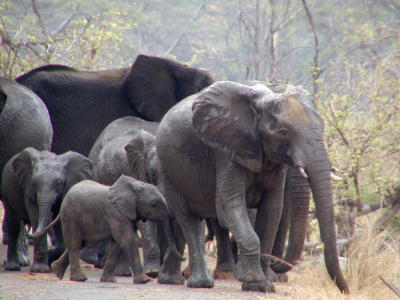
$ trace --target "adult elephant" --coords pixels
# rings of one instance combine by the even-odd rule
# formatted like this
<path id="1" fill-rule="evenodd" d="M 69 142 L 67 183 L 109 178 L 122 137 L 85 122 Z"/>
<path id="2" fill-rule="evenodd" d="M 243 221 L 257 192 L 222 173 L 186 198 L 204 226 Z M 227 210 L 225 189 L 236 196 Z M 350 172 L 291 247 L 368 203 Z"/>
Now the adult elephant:
<path id="1" fill-rule="evenodd" d="M 25 87 L 10 79 L 0 77 L 0 183 L 1 181 L 1 171 L 10 158 L 27 147 L 32 147 L 38 150 L 50 150 L 53 136 L 53 130 L 51 124 L 49 115 L 45 105 L 37 95 Z M 24 265 L 29 264 L 28 253 L 19 252 L 19 261 Z M 3 243 L 8 243 L 8 229 L 3 222 Z M 28 249 L 22 237 L 19 244 L 21 250 Z M 2 195 L 0 190 L 0 200 Z"/>
<path id="2" fill-rule="evenodd" d="M 203 91 L 174 106 L 161 121 L 157 134 L 156 143 L 161 170 L 161 175 L 168 203 L 179 223 L 188 244 L 191 274 L 186 285 L 190 287 L 213 287 L 213 282 L 203 256 L 201 217 L 217 217 L 219 223 L 231 231 L 237 242 L 239 251 L 238 267 L 243 290 L 274 291 L 274 287 L 260 265 L 268 265 L 268 260 L 261 260 L 260 253 L 271 253 L 282 210 L 287 165 L 292 165 L 307 174 L 315 201 L 322 239 L 325 245 L 325 262 L 330 276 L 342 292 L 349 292 L 348 288 L 340 269 L 337 255 L 329 161 L 323 141 L 323 119 L 307 103 L 308 92 L 299 87 L 288 86 L 285 92 L 277 94 L 261 84 L 249 86 L 231 82 L 218 82 Z M 169 262 L 159 276 L 159 283 L 174 281 L 180 268 L 180 262 L 168 256 L 164 259 Z M 247 214 L 246 207 L 257 208 L 255 231 Z"/>
<path id="3" fill-rule="evenodd" d="M 98 71 L 82 71 L 62 65 L 48 65 L 37 68 L 17 78 L 16 81 L 32 90 L 41 98 L 48 108 L 54 131 L 54 138 L 52 151 L 59 154 L 69 151 L 75 151 L 87 156 L 95 140 L 102 130 L 112 121 L 121 117 L 131 115 L 152 121 L 160 121 L 169 108 L 184 98 L 199 91 L 214 82 L 208 72 L 179 63 L 165 58 L 143 55 L 139 55 L 131 67 L 112 70 Z"/>

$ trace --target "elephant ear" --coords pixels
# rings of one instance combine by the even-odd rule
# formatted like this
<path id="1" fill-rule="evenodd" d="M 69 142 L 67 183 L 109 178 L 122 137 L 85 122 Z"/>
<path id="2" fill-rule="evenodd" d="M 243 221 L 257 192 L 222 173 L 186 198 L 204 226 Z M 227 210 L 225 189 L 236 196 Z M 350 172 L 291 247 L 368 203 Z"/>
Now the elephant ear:
<path id="1" fill-rule="evenodd" d="M 199 94 L 195 100 L 192 106 L 193 115 L 192 124 L 197 136 L 202 142 L 227 154 L 235 161 L 241 165 L 255 172 L 260 171 L 262 166 L 262 154 L 261 143 L 258 131 L 257 101 L 265 96 L 265 91 L 262 89 L 248 86 L 232 82 L 222 81 L 214 84 Z"/>
<path id="2" fill-rule="evenodd" d="M 129 163 L 133 173 L 133 177 L 141 181 L 148 182 L 146 166 L 147 160 L 147 154 L 151 145 L 155 143 L 155 137 L 151 134 L 143 130 L 140 130 L 125 147 L 125 149 Z"/>
<path id="3" fill-rule="evenodd" d="M 316 111 L 316 105 L 314 101 L 313 97 L 311 97 L 310 93 L 300 85 L 295 86 L 290 84 L 287 84 L 284 92 L 283 93 L 294 97 L 300 102 L 305 105 L 306 105 L 315 111 Z"/>
<path id="4" fill-rule="evenodd" d="M 138 198 L 137 194 L 139 187 L 135 183 L 135 179 L 123 175 L 110 187 L 109 194 L 109 198 L 111 202 L 123 216 L 127 217 L 128 219 L 132 221 L 136 220 L 137 216 L 137 204 Z"/>
<path id="5" fill-rule="evenodd" d="M 171 72 L 171 68 L 178 67 L 178 62 L 175 67 L 173 62 L 164 58 L 155 57 L 143 55 L 139 55 L 133 64 L 124 81 L 123 86 L 131 103 L 138 112 L 148 120 L 155 121 L 160 121 L 166 112 L 174 105 L 178 102 L 177 95 L 177 88 L 176 80 Z"/>
<path id="6" fill-rule="evenodd" d="M 66 173 L 66 180 L 65 187 L 63 192 L 64 196 L 72 186 L 77 183 L 83 180 L 88 179 L 92 179 L 93 175 L 93 165 L 91 160 L 84 156 L 76 152 L 69 151 L 59 156 L 61 159 L 65 161 Z"/>
<path id="7" fill-rule="evenodd" d="M 28 147 L 15 156 L 12 163 L 12 167 L 18 179 L 18 183 L 24 190 L 26 195 L 33 195 L 32 187 L 33 188 L 31 179 L 33 170 L 35 164 L 40 158 L 40 152 L 32 147 Z"/>

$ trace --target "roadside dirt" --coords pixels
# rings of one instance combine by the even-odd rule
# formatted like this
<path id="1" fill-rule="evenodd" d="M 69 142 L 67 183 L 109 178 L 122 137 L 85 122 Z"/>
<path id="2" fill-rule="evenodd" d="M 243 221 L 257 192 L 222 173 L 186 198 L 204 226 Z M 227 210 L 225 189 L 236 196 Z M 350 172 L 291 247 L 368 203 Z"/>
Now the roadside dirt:
<path id="1" fill-rule="evenodd" d="M 6 257 L 6 253 L 7 247 L 1 243 L 2 233 L 0 233 L 0 299 L 17 299 L 42 300 L 75 299 L 87 300 L 94 299 L 98 300 L 115 299 L 183 299 L 187 300 L 226 299 L 302 299 L 295 296 L 300 288 L 299 286 L 294 287 L 289 283 L 276 283 L 277 294 L 268 294 L 256 292 L 245 292 L 241 291 L 241 283 L 235 280 L 214 280 L 214 288 L 208 289 L 198 289 L 188 288 L 184 285 L 179 286 L 158 284 L 155 280 L 144 285 L 136 285 L 132 284 L 132 277 L 117 277 L 117 283 L 102 283 L 98 281 L 103 271 L 89 265 L 82 263 L 83 268 L 88 277 L 87 282 L 73 282 L 69 280 L 69 270 L 67 270 L 63 280 L 58 280 L 54 274 L 35 274 L 29 272 L 30 267 L 24 267 L 20 272 L 13 272 L 5 271 L 3 263 Z M 207 255 L 206 258 L 210 270 L 214 270 L 216 261 L 214 257 Z M 0 224 L 2 224 L 2 207 L 0 207 Z M 184 267 L 188 264 L 188 258 L 184 263 Z M 32 256 L 32 247 L 29 248 Z M 188 257 L 187 252 L 184 257 Z"/>

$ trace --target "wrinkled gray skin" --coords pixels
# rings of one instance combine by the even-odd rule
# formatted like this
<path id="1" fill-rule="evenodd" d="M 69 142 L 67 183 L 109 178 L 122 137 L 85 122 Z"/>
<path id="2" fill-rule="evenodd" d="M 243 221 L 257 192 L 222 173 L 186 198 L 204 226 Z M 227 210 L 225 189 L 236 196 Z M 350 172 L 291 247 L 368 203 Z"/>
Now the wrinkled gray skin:
<path id="1" fill-rule="evenodd" d="M 127 256 L 131 268 L 134 274 L 134 283 L 145 283 L 149 281 L 148 277 L 144 274 L 138 250 L 137 241 L 136 222 L 140 219 L 146 219 L 162 222 L 169 244 L 169 254 L 181 260 L 181 255 L 177 252 L 172 235 L 168 212 L 165 200 L 159 191 L 152 185 L 144 183 L 127 176 L 122 175 L 112 186 L 106 186 L 90 180 L 85 180 L 73 186 L 66 196 L 61 207 L 60 214 L 66 250 L 60 258 L 51 264 L 52 269 L 61 280 L 69 263 L 71 264 L 71 271 L 70 280 L 77 281 L 83 281 L 87 279 L 86 275 L 82 272 L 79 261 L 79 252 L 84 242 L 91 243 L 107 240 L 111 240 L 103 273 L 100 282 L 116 282 L 113 274 L 116 263 L 121 251 Z"/>
<path id="2" fill-rule="evenodd" d="M 92 164 L 89 159 L 75 152 L 68 152 L 58 155 L 45 150 L 41 151 L 28 147 L 11 158 L 4 168 L 1 183 L 3 201 L 5 209 L 5 221 L 8 229 L 9 239 L 7 258 L 5 265 L 5 270 L 20 270 L 20 265 L 17 256 L 16 246 L 18 233 L 21 229 L 21 221 L 32 226 L 34 242 L 34 260 L 31 268 L 31 272 L 49 272 L 47 238 L 43 235 L 45 227 L 49 224 L 50 214 L 57 215 L 61 204 L 62 199 L 72 185 L 84 179 L 92 177 Z M 56 241 L 56 247 L 55 252 L 63 252 L 63 243 L 60 225 L 55 227 Z"/>
<path id="3" fill-rule="evenodd" d="M 94 162 L 94 172 L 96 181 L 107 185 L 111 185 L 118 179 L 121 174 L 131 176 L 137 179 L 154 185 L 161 189 L 158 179 L 158 171 L 155 144 L 155 134 L 160 123 L 145 121 L 135 117 L 125 117 L 116 120 L 109 124 L 102 132 L 94 144 L 88 157 Z M 138 227 L 141 232 L 142 240 L 145 273 L 151 277 L 155 277 L 159 274 L 161 257 L 160 248 L 158 244 L 158 239 L 165 240 L 163 234 L 156 223 L 150 221 L 146 222 L 138 222 Z M 119 275 L 127 274 L 123 267 L 126 263 L 126 259 L 122 258 L 117 270 Z"/>
<path id="4" fill-rule="evenodd" d="M 264 272 L 269 263 L 268 259 L 261 259 L 260 253 L 271 253 L 282 212 L 285 180 L 288 165 L 303 168 L 308 176 L 316 207 L 325 254 L 325 260 L 328 272 L 342 293 L 349 291 L 340 269 L 337 255 L 330 173 L 330 165 L 323 141 L 323 122 L 318 113 L 307 104 L 308 93 L 301 88 L 289 86 L 285 92 L 276 94 L 261 84 L 250 86 L 229 82 L 218 82 L 198 94 L 190 97 L 176 105 L 167 113 L 161 122 L 157 133 L 156 144 L 161 170 L 161 176 L 168 204 L 178 221 L 188 244 L 191 274 L 186 285 L 190 287 L 213 287 L 213 282 L 203 256 L 201 217 L 216 217 L 221 226 L 230 230 L 237 241 L 239 252 L 238 267 L 243 290 L 274 291 L 274 287 Z M 165 266 L 159 276 L 159 282 L 172 282 L 178 275 L 181 263 L 167 256 Z M 258 208 L 254 230 L 251 224 L 247 212 L 247 208 Z"/>
<path id="5" fill-rule="evenodd" d="M 293 266 L 299 260 L 303 249 L 308 221 L 308 214 L 310 198 L 310 188 L 307 180 L 299 174 L 295 168 L 289 166 L 286 178 L 284 200 L 284 205 L 281 218 L 279 222 L 279 226 L 272 250 L 272 255 L 279 258 L 283 259 Z M 235 259 L 237 259 L 237 253 L 232 252 L 232 242 L 229 236 L 229 231 L 220 227 L 218 223 L 213 220 L 210 225 L 215 234 L 217 246 L 217 264 L 213 274 L 214 279 L 229 277 L 234 271 Z M 291 270 L 290 265 L 274 260 L 270 266 L 274 274 L 274 281 L 287 281 L 287 276 L 283 274 Z M 247 211 L 254 226 L 257 211 L 252 209 Z M 289 230 L 289 239 L 287 251 L 285 252 L 286 237 Z"/>
<path id="6" fill-rule="evenodd" d="M 28 89 L 12 80 L 6 78 L 0 77 L 0 171 L 5 165 L 10 158 L 27 147 L 32 147 L 41 150 L 50 150 L 53 134 L 50 118 L 46 107 L 38 96 Z M 29 264 L 27 249 L 27 245 L 25 241 L 25 230 L 22 230 L 18 244 L 19 259 L 21 264 L 25 265 Z M 3 220 L 3 242 L 8 242 L 8 229 Z M 0 183 L 1 181 L 1 172 L 0 173 Z M 0 190 L 0 199 L 2 198 Z"/>

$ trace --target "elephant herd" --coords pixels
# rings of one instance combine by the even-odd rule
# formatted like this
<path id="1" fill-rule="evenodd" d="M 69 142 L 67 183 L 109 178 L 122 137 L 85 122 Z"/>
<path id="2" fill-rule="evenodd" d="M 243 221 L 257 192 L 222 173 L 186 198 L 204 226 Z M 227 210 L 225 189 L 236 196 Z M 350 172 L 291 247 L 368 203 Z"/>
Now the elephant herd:
<path id="1" fill-rule="evenodd" d="M 35 246 L 31 272 L 53 272 L 61 279 L 70 264 L 70 279 L 76 281 L 87 280 L 79 264 L 79 257 L 105 268 L 100 281 L 115 281 L 114 274 L 133 272 L 134 283 L 147 283 L 154 276 L 162 284 L 183 284 L 185 280 L 181 270 L 184 247 L 188 246 L 190 275 L 187 281 L 187 287 L 213 287 L 213 280 L 204 258 L 204 219 L 215 234 L 218 251 L 216 272 L 231 272 L 242 284 L 242 290 L 274 292 L 269 268 L 279 273 L 287 272 L 300 257 L 303 248 L 311 190 L 315 202 L 328 273 L 341 292 L 350 293 L 339 266 L 334 223 L 330 164 L 323 140 L 323 122 L 309 93 L 299 85 L 271 85 L 260 82 L 237 83 L 228 81 L 215 82 L 207 71 L 191 67 L 166 58 L 139 55 L 131 67 L 105 71 L 80 71 L 63 65 L 47 65 L 32 70 L 13 80 L 0 77 L 0 139 L 1 197 L 4 207 L 3 236 L 8 246 L 5 270 L 16 271 L 23 265 L 18 242 L 27 224 L 32 230 L 30 236 Z M 289 264 L 271 260 L 268 254 L 285 259 Z M 237 254 L 232 251 L 230 234 L 237 244 Z M 47 234 L 51 232 L 53 248 L 48 249 Z M 143 266 L 137 247 L 143 247 Z M 285 256 L 284 249 L 288 230 L 289 240 Z"/>

